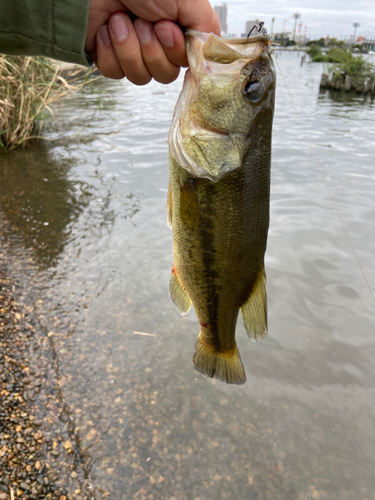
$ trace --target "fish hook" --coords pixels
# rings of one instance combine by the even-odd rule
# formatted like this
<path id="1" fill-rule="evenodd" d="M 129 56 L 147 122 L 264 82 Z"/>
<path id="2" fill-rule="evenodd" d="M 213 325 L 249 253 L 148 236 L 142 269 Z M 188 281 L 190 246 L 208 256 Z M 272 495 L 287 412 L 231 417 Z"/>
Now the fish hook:
<path id="1" fill-rule="evenodd" d="M 247 36 L 248 37 L 250 37 L 252 32 L 253 32 L 254 28 L 259 34 L 262 31 L 263 34 L 265 30 L 263 30 L 264 22 L 260 22 L 259 25 L 259 29 L 258 26 L 255 24 L 253 27 L 249 32 Z"/>

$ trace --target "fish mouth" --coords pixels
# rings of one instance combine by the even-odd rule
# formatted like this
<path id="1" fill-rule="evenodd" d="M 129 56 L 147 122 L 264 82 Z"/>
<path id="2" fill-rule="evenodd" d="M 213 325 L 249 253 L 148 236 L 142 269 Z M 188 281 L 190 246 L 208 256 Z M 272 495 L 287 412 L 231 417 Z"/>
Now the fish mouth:
<path id="1" fill-rule="evenodd" d="M 223 39 L 219 37 L 223 42 L 227 44 L 242 45 L 256 42 L 261 41 L 272 43 L 274 39 L 272 35 L 265 33 L 254 35 L 249 37 L 233 38 L 229 38 Z M 185 35 L 192 36 L 207 35 L 207 33 L 202 32 L 194 30 L 189 28 L 185 31 Z"/>
<path id="2" fill-rule="evenodd" d="M 245 61 L 250 61 L 263 56 L 270 52 L 270 45 L 273 37 L 265 33 L 260 34 L 249 37 L 239 38 L 224 39 L 212 33 L 204 33 L 189 29 L 185 33 L 187 44 L 187 50 L 190 66 L 194 71 L 194 67 L 198 68 L 203 63 L 214 68 L 217 64 L 226 66 L 225 72 L 237 71 L 237 64 L 241 64 Z"/>

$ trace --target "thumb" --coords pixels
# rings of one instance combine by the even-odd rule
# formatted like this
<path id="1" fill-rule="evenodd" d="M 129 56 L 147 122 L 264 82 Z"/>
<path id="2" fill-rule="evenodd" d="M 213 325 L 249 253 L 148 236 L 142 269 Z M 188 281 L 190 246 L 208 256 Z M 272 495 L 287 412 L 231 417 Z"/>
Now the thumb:
<path id="1" fill-rule="evenodd" d="M 178 21 L 180 25 L 186 28 L 190 28 L 195 30 L 209 33 L 212 32 L 219 36 L 221 33 L 221 29 L 219 17 L 211 5 L 208 0 L 195 0 L 183 1 L 182 7 L 180 8 Z"/>

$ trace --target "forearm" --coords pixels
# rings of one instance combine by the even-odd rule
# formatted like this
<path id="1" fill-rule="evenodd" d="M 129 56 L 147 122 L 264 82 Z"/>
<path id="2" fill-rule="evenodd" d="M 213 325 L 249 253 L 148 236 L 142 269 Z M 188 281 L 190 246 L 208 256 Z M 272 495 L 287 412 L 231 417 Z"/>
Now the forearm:
<path id="1" fill-rule="evenodd" d="M 84 51 L 90 0 L 0 0 L 0 53 L 16 55 L 42 55 L 64 61 L 86 65 L 88 60 Z"/>

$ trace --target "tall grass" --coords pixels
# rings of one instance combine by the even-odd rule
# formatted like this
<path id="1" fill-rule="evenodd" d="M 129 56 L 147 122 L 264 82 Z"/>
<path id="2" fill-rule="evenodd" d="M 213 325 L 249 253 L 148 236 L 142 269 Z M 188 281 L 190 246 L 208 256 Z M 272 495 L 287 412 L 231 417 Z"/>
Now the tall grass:
<path id="1" fill-rule="evenodd" d="M 43 57 L 33 57 L 0 55 L 0 150 L 7 151 L 24 144 L 32 138 L 39 138 L 43 122 L 43 116 L 46 110 L 50 112 L 50 106 L 53 102 L 69 93 L 78 91 L 87 83 L 88 77 L 92 70 L 88 70 L 86 75 L 82 80 L 82 72 L 78 75 L 78 71 L 71 73 L 66 79 L 61 75 L 52 61 Z"/>

